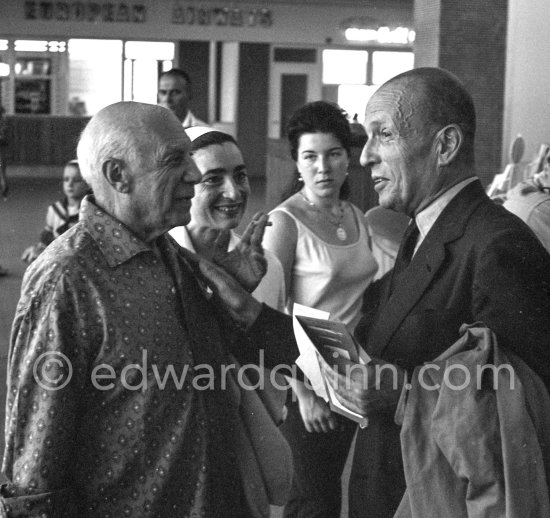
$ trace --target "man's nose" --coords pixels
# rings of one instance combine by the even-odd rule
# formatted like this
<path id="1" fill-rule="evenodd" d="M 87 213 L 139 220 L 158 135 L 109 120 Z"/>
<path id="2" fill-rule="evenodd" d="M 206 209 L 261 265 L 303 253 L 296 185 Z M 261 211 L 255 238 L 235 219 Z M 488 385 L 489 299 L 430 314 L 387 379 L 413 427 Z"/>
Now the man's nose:
<path id="1" fill-rule="evenodd" d="M 182 180 L 186 183 L 196 184 L 200 182 L 202 178 L 201 172 L 200 172 L 192 158 L 188 158 L 184 173 Z"/>
<path id="2" fill-rule="evenodd" d="M 367 167 L 373 163 L 375 155 L 375 148 L 373 139 L 367 139 L 367 140 L 362 150 L 360 157 L 360 163 L 363 167 Z"/>

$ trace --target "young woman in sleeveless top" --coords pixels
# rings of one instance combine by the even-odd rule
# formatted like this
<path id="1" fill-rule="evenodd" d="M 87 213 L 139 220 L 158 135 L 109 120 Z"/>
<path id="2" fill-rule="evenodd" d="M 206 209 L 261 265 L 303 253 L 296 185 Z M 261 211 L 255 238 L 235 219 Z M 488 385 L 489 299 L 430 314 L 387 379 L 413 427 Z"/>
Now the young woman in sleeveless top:
<path id="1" fill-rule="evenodd" d="M 295 181 L 288 198 L 271 212 L 270 219 L 273 225 L 267 228 L 263 244 L 279 258 L 284 270 L 286 291 L 286 310 L 291 313 L 294 302 L 330 312 L 330 317 L 345 323 L 352 332 L 360 318 L 363 294 L 378 269 L 370 249 L 368 236 L 361 211 L 345 199 L 349 187 L 346 180 L 350 154 L 351 134 L 349 123 L 343 111 L 330 103 L 318 101 L 306 105 L 293 114 L 287 129 L 292 156 L 297 168 Z M 284 517 L 334 517 L 340 515 L 341 497 L 341 476 L 355 428 L 355 423 L 332 412 L 327 403 L 298 381 L 292 381 L 293 397 L 288 403 L 288 417 L 282 427 L 294 453 L 295 477 L 291 498 L 285 509 Z"/>

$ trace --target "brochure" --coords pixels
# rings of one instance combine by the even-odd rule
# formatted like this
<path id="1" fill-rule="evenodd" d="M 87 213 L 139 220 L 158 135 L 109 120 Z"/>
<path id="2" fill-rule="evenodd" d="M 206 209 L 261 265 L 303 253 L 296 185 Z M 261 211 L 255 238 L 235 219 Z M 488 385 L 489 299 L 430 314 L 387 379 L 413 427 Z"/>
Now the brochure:
<path id="1" fill-rule="evenodd" d="M 296 362 L 309 380 L 315 393 L 329 403 L 332 410 L 357 422 L 363 429 L 368 423 L 368 419 L 344 407 L 337 399 L 334 390 L 323 374 L 319 361 L 319 355 L 329 366 L 347 366 L 347 360 L 357 363 L 367 364 L 370 360 L 369 356 L 357 343 L 344 324 L 340 322 L 329 320 L 329 314 L 318 310 L 297 304 L 295 304 L 293 310 L 293 319 L 294 331 L 300 354 Z"/>

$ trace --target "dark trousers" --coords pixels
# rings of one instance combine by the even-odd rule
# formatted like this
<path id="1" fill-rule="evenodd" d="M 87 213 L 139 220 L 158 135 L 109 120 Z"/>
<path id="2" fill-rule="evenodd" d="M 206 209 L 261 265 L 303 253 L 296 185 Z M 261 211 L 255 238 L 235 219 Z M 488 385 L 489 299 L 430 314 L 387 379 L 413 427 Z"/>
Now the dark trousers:
<path id="1" fill-rule="evenodd" d="M 326 433 L 307 432 L 302 421 L 297 402 L 290 402 L 290 396 L 287 402 L 288 415 L 285 421 L 280 427 L 292 450 L 294 465 L 294 478 L 290 498 L 284 510 L 284 518 L 339 518 L 341 510 L 341 477 L 356 427 L 356 423 L 341 416 L 337 416 L 339 425 L 337 430 Z"/>
<path id="2" fill-rule="evenodd" d="M 359 431 L 356 440 L 352 467 L 349 484 L 349 518 L 392 518 L 397 510 L 406 488 L 401 451 L 400 436 L 400 427 L 394 423 L 393 413 L 388 413 L 371 420 L 368 427 Z"/>

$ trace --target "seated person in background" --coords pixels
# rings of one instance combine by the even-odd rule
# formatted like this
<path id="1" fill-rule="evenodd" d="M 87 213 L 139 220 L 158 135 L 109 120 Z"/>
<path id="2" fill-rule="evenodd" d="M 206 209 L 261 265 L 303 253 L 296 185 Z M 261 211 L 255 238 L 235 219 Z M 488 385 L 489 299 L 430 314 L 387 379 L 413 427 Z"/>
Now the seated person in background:
<path id="1" fill-rule="evenodd" d="M 503 206 L 508 210 L 522 219 L 534 232 L 549 253 L 550 253 L 550 151 L 546 157 L 543 171 L 537 174 L 532 178 L 520 183 L 508 191 L 506 199 Z"/>
<path id="2" fill-rule="evenodd" d="M 192 143 L 191 148 L 192 157 L 203 177 L 196 187 L 191 209 L 191 220 L 188 225 L 174 228 L 169 233 L 180 245 L 210 260 L 214 253 L 214 244 L 221 230 L 226 229 L 233 230 L 239 225 L 245 213 L 250 190 L 247 172 L 241 152 L 235 139 L 230 135 L 210 127 L 199 126 L 185 129 Z M 268 268 L 266 274 L 253 294 L 259 300 L 276 309 L 283 310 L 285 301 L 284 280 L 282 266 L 274 254 L 265 251 Z M 229 249 L 233 249 L 240 239 L 233 231 L 229 235 Z"/>
<path id="3" fill-rule="evenodd" d="M 83 179 L 81 175 L 79 165 L 77 160 L 71 160 L 65 166 L 63 172 L 63 188 L 64 198 L 57 201 L 48 207 L 46 218 L 46 224 L 40 235 L 39 242 L 26 248 L 22 255 L 21 259 L 29 264 L 34 261 L 47 246 L 57 237 L 76 224 L 78 221 L 81 202 L 84 197 L 89 191 L 89 186 Z"/>

